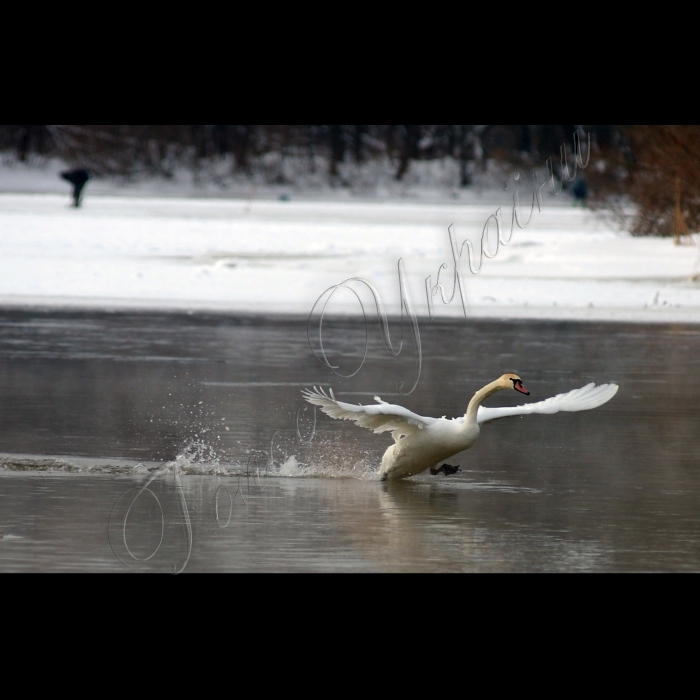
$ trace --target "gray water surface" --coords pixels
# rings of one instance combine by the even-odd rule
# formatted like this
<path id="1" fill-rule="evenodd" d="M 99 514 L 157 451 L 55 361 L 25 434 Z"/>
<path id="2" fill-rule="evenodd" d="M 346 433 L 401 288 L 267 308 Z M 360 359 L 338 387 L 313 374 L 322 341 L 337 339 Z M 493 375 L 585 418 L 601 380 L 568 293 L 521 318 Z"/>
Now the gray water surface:
<path id="1" fill-rule="evenodd" d="M 14 310 L 0 314 L 0 571 L 696 571 L 700 569 L 700 451 L 697 441 L 700 412 L 700 326 L 514 321 L 420 321 L 423 366 L 417 389 L 407 397 L 401 395 L 416 379 L 416 362 L 409 334 L 400 357 L 390 357 L 372 325 L 367 360 L 355 377 L 341 380 L 314 358 L 307 341 L 305 319 L 162 313 L 48 312 Z M 402 483 L 377 483 L 376 466 L 391 438 L 318 414 L 316 425 L 299 392 L 306 385 L 332 386 L 340 400 L 369 404 L 375 394 L 425 415 L 462 415 L 473 392 L 505 372 L 518 372 L 536 401 L 589 383 L 616 382 L 621 389 L 609 404 L 590 411 L 510 418 L 485 425 L 475 447 L 449 461 L 463 469 L 452 477 L 422 475 Z M 357 320 L 328 322 L 325 344 L 344 372 L 352 373 L 363 356 L 364 330 Z M 490 397 L 487 405 L 522 403 L 511 391 Z"/>

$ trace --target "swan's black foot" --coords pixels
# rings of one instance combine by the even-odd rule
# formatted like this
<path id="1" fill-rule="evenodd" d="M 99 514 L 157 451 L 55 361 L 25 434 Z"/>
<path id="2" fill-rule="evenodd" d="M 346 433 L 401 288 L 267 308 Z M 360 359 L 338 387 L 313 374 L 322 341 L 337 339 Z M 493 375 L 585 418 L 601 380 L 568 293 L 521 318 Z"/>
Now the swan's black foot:
<path id="1" fill-rule="evenodd" d="M 460 470 L 460 466 L 453 466 L 448 464 L 444 464 L 437 468 L 433 467 L 430 470 L 431 475 L 436 475 L 439 473 L 443 473 L 445 476 L 454 474 Z"/>

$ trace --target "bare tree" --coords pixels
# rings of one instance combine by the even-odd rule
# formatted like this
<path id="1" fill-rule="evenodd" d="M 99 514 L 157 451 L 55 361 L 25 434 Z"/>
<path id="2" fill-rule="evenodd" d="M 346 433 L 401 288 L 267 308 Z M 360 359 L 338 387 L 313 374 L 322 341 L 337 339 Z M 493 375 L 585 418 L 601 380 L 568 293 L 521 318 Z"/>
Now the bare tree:
<path id="1" fill-rule="evenodd" d="M 402 125 L 402 132 L 403 140 L 399 160 L 399 167 L 395 177 L 397 181 L 401 181 L 408 169 L 411 160 L 417 158 L 418 154 L 418 143 L 420 135 L 420 125 Z"/>
<path id="2" fill-rule="evenodd" d="M 598 167 L 591 168 L 590 179 L 598 206 L 609 206 L 622 217 L 624 206 L 629 203 L 635 205 L 635 212 L 628 226 L 634 235 L 678 236 L 686 225 L 692 230 L 700 230 L 700 125 L 635 125 L 621 128 L 618 143 L 601 145 L 598 157 Z"/>
<path id="3" fill-rule="evenodd" d="M 345 133 L 342 125 L 330 125 L 330 168 L 329 173 L 331 177 L 336 177 L 339 175 L 338 166 L 344 160 L 346 146 Z"/>

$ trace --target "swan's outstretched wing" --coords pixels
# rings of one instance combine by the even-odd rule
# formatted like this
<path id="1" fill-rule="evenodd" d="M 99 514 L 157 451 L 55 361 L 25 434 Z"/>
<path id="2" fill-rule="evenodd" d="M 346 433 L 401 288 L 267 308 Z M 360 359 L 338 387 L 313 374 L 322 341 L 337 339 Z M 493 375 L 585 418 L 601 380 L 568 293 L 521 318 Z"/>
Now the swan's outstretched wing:
<path id="1" fill-rule="evenodd" d="M 511 407 L 500 407 L 494 408 L 479 406 L 477 420 L 479 424 L 508 416 L 523 415 L 535 413 L 552 414 L 561 411 L 575 412 L 595 408 L 602 405 L 611 399 L 617 392 L 619 387 L 615 384 L 605 384 L 596 386 L 593 382 L 581 388 L 558 395 L 536 403 Z"/>
<path id="2" fill-rule="evenodd" d="M 436 419 L 420 416 L 401 406 L 387 403 L 376 397 L 377 405 L 358 405 L 350 404 L 336 400 L 331 388 L 329 397 L 324 390 L 314 387 L 313 391 L 308 389 L 303 391 L 305 400 L 315 405 L 320 406 L 322 411 L 333 418 L 353 421 L 362 427 L 370 429 L 377 433 L 389 431 L 397 431 L 404 435 L 409 435 L 432 424 Z"/>

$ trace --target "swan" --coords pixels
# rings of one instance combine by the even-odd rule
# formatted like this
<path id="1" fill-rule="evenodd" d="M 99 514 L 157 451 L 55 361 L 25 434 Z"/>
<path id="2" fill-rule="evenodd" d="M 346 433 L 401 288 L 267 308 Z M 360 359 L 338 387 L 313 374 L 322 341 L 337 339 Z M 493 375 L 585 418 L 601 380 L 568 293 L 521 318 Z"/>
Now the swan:
<path id="1" fill-rule="evenodd" d="M 432 475 L 442 471 L 446 474 L 454 473 L 459 469 L 446 464 L 436 470 L 437 463 L 471 447 L 480 435 L 480 424 L 505 417 L 535 413 L 552 414 L 561 411 L 579 411 L 595 408 L 609 401 L 618 391 L 619 385 L 590 383 L 581 388 L 557 395 L 536 403 L 516 406 L 491 408 L 480 406 L 485 399 L 500 390 L 513 390 L 526 395 L 530 395 L 517 374 L 505 374 L 475 393 L 464 416 L 454 419 L 423 417 L 401 406 L 387 403 L 375 396 L 376 405 L 355 405 L 336 400 L 332 388 L 328 395 L 321 387 L 301 391 L 306 401 L 320 407 L 323 412 L 333 418 L 353 421 L 358 425 L 372 430 L 376 433 L 391 431 L 395 443 L 389 446 L 383 456 L 379 472 L 381 481 L 399 479 L 416 475 L 430 468 Z"/>

